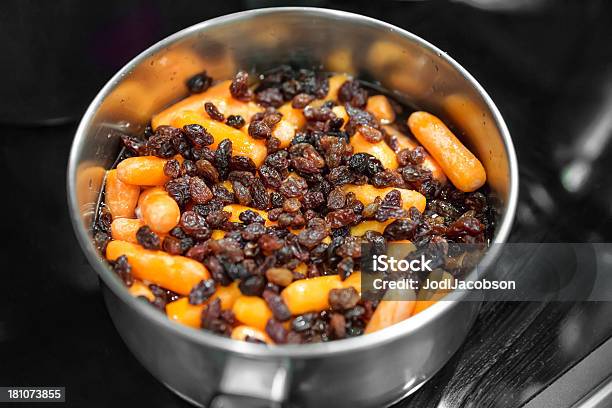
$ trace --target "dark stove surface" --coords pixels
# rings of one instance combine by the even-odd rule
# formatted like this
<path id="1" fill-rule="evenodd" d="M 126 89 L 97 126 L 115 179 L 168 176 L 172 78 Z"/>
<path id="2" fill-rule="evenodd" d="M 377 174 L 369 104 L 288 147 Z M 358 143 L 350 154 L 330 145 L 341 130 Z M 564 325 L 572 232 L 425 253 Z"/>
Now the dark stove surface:
<path id="1" fill-rule="evenodd" d="M 612 239 L 610 152 L 612 97 L 612 5 L 606 1 L 574 2 L 504 2 L 471 0 L 463 2 L 316 2 L 318 6 L 344 9 L 376 17 L 412 31 L 445 50 L 474 75 L 487 90 L 506 119 L 517 149 L 521 178 L 520 201 L 511 240 L 517 242 L 608 242 Z M 65 190 L 65 172 L 70 144 L 83 106 L 69 114 L 65 125 L 46 127 L 1 125 L 0 145 L 3 180 L 2 227 L 3 290 L 0 299 L 0 385 L 66 386 L 68 406 L 80 407 L 135 406 L 185 407 L 189 406 L 153 378 L 131 355 L 114 329 L 102 301 L 96 277 L 78 247 L 68 218 Z M 415 394 L 400 403 L 397 407 L 522 407 L 612 335 L 611 303 L 546 303 L 486 303 L 465 343 L 448 364 Z M 268 1 L 226 2 L 221 6 L 186 13 L 169 31 L 215 16 L 248 7 L 277 4 Z M 529 5 L 528 9 L 492 11 L 472 5 Z M 162 15 L 168 4 L 150 3 L 150 15 Z M 136 2 L 126 2 L 126 15 L 133 11 Z M 178 8 L 189 11 L 189 7 L 179 1 Z"/>

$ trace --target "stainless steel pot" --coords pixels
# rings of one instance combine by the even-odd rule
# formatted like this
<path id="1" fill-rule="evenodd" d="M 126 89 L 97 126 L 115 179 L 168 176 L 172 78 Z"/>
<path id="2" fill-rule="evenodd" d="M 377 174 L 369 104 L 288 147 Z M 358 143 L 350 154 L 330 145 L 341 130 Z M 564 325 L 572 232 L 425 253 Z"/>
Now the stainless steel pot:
<path id="1" fill-rule="evenodd" d="M 72 222 L 83 250 L 100 277 L 107 306 L 119 333 L 142 364 L 157 378 L 178 394 L 195 404 L 206 406 L 240 406 L 359 407 L 388 405 L 415 390 L 441 368 L 462 343 L 477 312 L 478 302 L 444 301 L 403 322 L 370 335 L 322 344 L 274 347 L 235 341 L 175 324 L 157 311 L 131 297 L 92 245 L 90 226 L 103 181 L 104 171 L 112 166 L 119 149 L 118 132 L 138 133 L 152 114 L 185 94 L 184 79 L 205 68 L 214 78 L 229 78 L 239 69 L 260 71 L 288 62 L 305 65 L 320 64 L 325 70 L 353 72 L 363 78 L 375 78 L 383 86 L 397 91 L 397 97 L 440 116 L 462 133 L 487 169 L 488 183 L 497 198 L 499 218 L 494 242 L 504 242 L 509 232 L 516 206 L 518 178 L 516 157 L 506 125 L 492 101 L 475 79 L 447 55 L 417 36 L 388 24 L 363 16 L 331 10 L 308 8 L 271 8 L 233 14 L 204 22 L 181 31 L 152 46 L 129 63 L 110 80 L 91 104 L 81 122 L 74 140 L 68 170 L 68 193 Z M 496 256 L 489 252 L 483 262 Z"/>

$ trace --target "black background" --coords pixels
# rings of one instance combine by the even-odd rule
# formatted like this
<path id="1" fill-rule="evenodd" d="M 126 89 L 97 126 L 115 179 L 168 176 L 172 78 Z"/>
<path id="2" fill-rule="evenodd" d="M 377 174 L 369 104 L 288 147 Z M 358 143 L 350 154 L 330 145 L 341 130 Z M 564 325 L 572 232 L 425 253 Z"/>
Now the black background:
<path id="1" fill-rule="evenodd" d="M 7 1 L 0 4 L 0 43 L 3 56 L 0 66 L 0 169 L 2 173 L 2 280 L 0 299 L 0 385 L 67 386 L 67 406 L 103 407 L 122 404 L 173 407 L 188 406 L 149 375 L 124 346 L 105 311 L 96 277 L 80 251 L 68 218 L 65 187 L 67 157 L 78 119 L 99 88 L 120 67 L 141 50 L 176 30 L 209 18 L 253 7 L 296 4 L 259 1 L 187 2 L 136 1 L 85 3 L 73 1 Z M 436 1 L 402 2 L 316 2 L 311 5 L 348 10 L 375 17 L 412 31 L 446 51 L 476 77 L 493 98 L 508 123 L 517 150 L 521 179 L 520 201 L 512 241 L 609 242 L 611 233 L 610 128 L 605 128 L 588 163 L 590 171 L 577 189 L 567 189 L 562 182 L 565 167 L 578 156 L 590 129 L 606 120 L 606 96 L 612 92 L 612 6 L 606 1 L 544 1 L 526 9 L 493 11 L 458 2 Z M 434 379 L 400 405 L 408 407 L 520 406 L 612 334 L 609 304 L 504 304 L 486 304 L 463 347 Z M 505 6 L 523 3 L 507 1 Z"/>

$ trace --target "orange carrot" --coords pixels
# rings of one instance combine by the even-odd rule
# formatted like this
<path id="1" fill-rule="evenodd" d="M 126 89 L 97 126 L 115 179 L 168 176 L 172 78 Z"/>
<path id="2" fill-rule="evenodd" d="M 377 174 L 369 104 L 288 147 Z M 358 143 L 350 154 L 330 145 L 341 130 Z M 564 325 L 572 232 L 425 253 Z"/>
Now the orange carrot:
<path id="1" fill-rule="evenodd" d="M 157 187 L 144 191 L 139 201 L 139 208 L 143 221 L 154 231 L 158 233 L 167 233 L 179 223 L 180 217 L 180 209 L 174 199 L 170 197 L 164 189 Z"/>
<path id="2" fill-rule="evenodd" d="M 127 184 L 121 181 L 117 176 L 117 169 L 113 169 L 108 171 L 106 178 L 105 195 L 105 202 L 113 218 L 130 218 L 134 217 L 134 212 L 140 192 L 140 187 L 136 185 Z"/>
<path id="3" fill-rule="evenodd" d="M 395 189 L 400 192 L 402 200 L 403 208 L 408 209 L 413 206 L 417 208 L 420 212 L 424 211 L 426 204 L 426 198 L 418 192 L 411 190 L 400 188 L 387 187 L 385 188 L 378 188 L 368 184 L 364 185 L 344 185 L 342 188 L 345 193 L 351 192 L 355 194 L 356 198 L 365 205 L 367 205 L 375 201 L 376 197 L 383 199 L 386 194 Z"/>
<path id="4" fill-rule="evenodd" d="M 116 218 L 111 224 L 111 231 L 112 239 L 116 240 L 125 241 L 133 243 L 138 243 L 136 236 L 138 229 L 144 225 L 144 222 L 140 219 L 120 218 Z"/>
<path id="5" fill-rule="evenodd" d="M 391 139 L 391 144 L 394 148 L 396 153 L 404 149 L 408 149 L 412 150 L 419 146 L 418 143 L 392 126 L 382 126 Z M 441 167 L 429 153 L 425 152 L 425 157 L 422 166 L 426 169 L 432 172 L 432 176 L 441 183 L 446 183 L 447 179 Z"/>
<path id="6" fill-rule="evenodd" d="M 273 344 L 273 342 L 269 336 L 263 331 L 249 326 L 243 325 L 239 325 L 232 330 L 231 337 L 232 339 L 245 341 L 247 337 L 254 338 L 263 342 L 267 344 Z"/>
<path id="7" fill-rule="evenodd" d="M 170 125 L 174 127 L 181 128 L 186 125 L 191 124 L 198 124 L 204 127 L 213 137 L 214 141 L 210 148 L 216 149 L 221 141 L 228 138 L 232 143 L 232 154 L 250 157 L 258 167 L 263 163 L 267 154 L 265 141 L 252 138 L 247 133 L 229 126 L 223 123 L 211 119 L 203 113 L 192 111 L 183 111 L 173 117 Z"/>
<path id="8" fill-rule="evenodd" d="M 406 319 L 412 315 L 414 311 L 416 301 L 411 300 L 403 301 L 397 301 L 381 300 L 366 327 L 365 334 L 371 333 L 383 329 Z"/>
<path id="9" fill-rule="evenodd" d="M 407 122 L 411 131 L 419 141 L 440 165 L 454 186 L 460 190 L 466 192 L 474 191 L 483 186 L 486 180 L 486 173 L 482 164 L 457 138 L 439 118 L 426 112 L 419 111 L 411 114 Z"/>
<path id="10" fill-rule="evenodd" d="M 233 306 L 232 310 L 237 320 L 247 325 L 251 326 L 260 330 L 264 330 L 268 320 L 272 317 L 272 313 L 265 300 L 257 296 L 243 296 L 238 297 Z"/>
<path id="11" fill-rule="evenodd" d="M 147 298 L 151 302 L 155 300 L 155 297 L 151 290 L 143 283 L 141 281 L 135 280 L 131 286 L 129 287 L 129 291 L 134 297 L 138 297 L 142 296 Z"/>
<path id="12" fill-rule="evenodd" d="M 126 256 L 132 268 L 133 274 L 136 278 L 149 281 L 163 287 L 184 295 L 188 295 L 194 285 L 205 279 L 210 277 L 208 270 L 199 262 L 192 259 L 181 256 L 174 256 L 162 251 L 148 250 L 139 245 L 123 241 L 112 241 L 107 244 L 106 255 L 107 259 L 113 261 L 122 255 Z"/>
<path id="13" fill-rule="evenodd" d="M 374 143 L 369 142 L 358 130 L 350 139 L 350 143 L 353 147 L 353 153 L 368 153 L 380 160 L 385 169 L 397 169 L 398 165 L 396 155 L 394 151 L 382 140 L 378 142 Z"/>
<path id="14" fill-rule="evenodd" d="M 204 103 L 209 102 L 214 104 L 220 112 L 226 116 L 233 115 L 241 115 L 247 122 L 256 113 L 264 110 L 254 102 L 243 102 L 236 99 L 232 98 L 229 89 L 231 80 L 225 80 L 211 87 L 206 91 L 202 93 L 192 95 L 174 104 L 163 111 L 153 116 L 151 124 L 154 129 L 161 125 L 172 125 L 172 122 L 183 113 L 187 111 L 192 111 L 204 114 Z"/>
<path id="15" fill-rule="evenodd" d="M 167 160 L 153 156 L 140 156 L 125 159 L 117 165 L 117 178 L 124 183 L 140 186 L 158 186 L 163 185 L 171 179 L 164 174 L 164 166 Z"/>
<path id="16" fill-rule="evenodd" d="M 384 124 L 388 124 L 394 122 L 396 117 L 395 112 L 390 102 L 386 96 L 382 95 L 376 95 L 368 98 L 366 110 L 373 114 L 380 122 Z"/>

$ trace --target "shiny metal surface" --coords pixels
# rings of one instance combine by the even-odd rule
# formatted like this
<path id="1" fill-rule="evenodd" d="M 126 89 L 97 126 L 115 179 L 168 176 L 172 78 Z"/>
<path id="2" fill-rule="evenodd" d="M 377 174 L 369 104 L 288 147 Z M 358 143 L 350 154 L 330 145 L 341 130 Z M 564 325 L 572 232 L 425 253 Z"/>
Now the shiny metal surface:
<path id="1" fill-rule="evenodd" d="M 90 262 L 102 279 L 106 303 L 117 329 L 126 343 L 146 368 L 162 382 L 190 401 L 205 405 L 221 393 L 254 397 L 259 401 L 285 402 L 290 406 L 328 406 L 330 402 L 339 407 L 379 406 L 389 404 L 415 389 L 440 369 L 462 342 L 478 309 L 475 302 L 440 302 L 419 315 L 379 332 L 356 338 L 321 344 L 275 347 L 239 342 L 175 324 L 153 309 L 131 297 L 94 248 L 91 240 L 90 227 L 106 169 L 111 166 L 118 152 L 119 141 L 118 132 L 139 133 L 152 114 L 184 95 L 184 80 L 205 68 L 214 78 L 230 78 L 237 69 L 260 71 L 288 62 L 304 65 L 321 64 L 325 70 L 350 72 L 379 80 L 382 86 L 395 90 L 399 99 L 435 113 L 454 126 L 486 167 L 490 186 L 498 201 L 499 222 L 494 242 L 504 242 L 510 230 L 516 204 L 518 179 L 516 158 L 507 128 L 496 107 L 478 83 L 461 67 L 440 50 L 404 30 L 370 18 L 338 11 L 307 8 L 278 8 L 249 11 L 207 21 L 170 36 L 139 55 L 114 76 L 93 101 L 82 120 L 74 140 L 68 170 L 68 197 L 73 225 L 80 243 Z M 240 377 L 236 375 L 236 367 L 243 367 Z"/>

